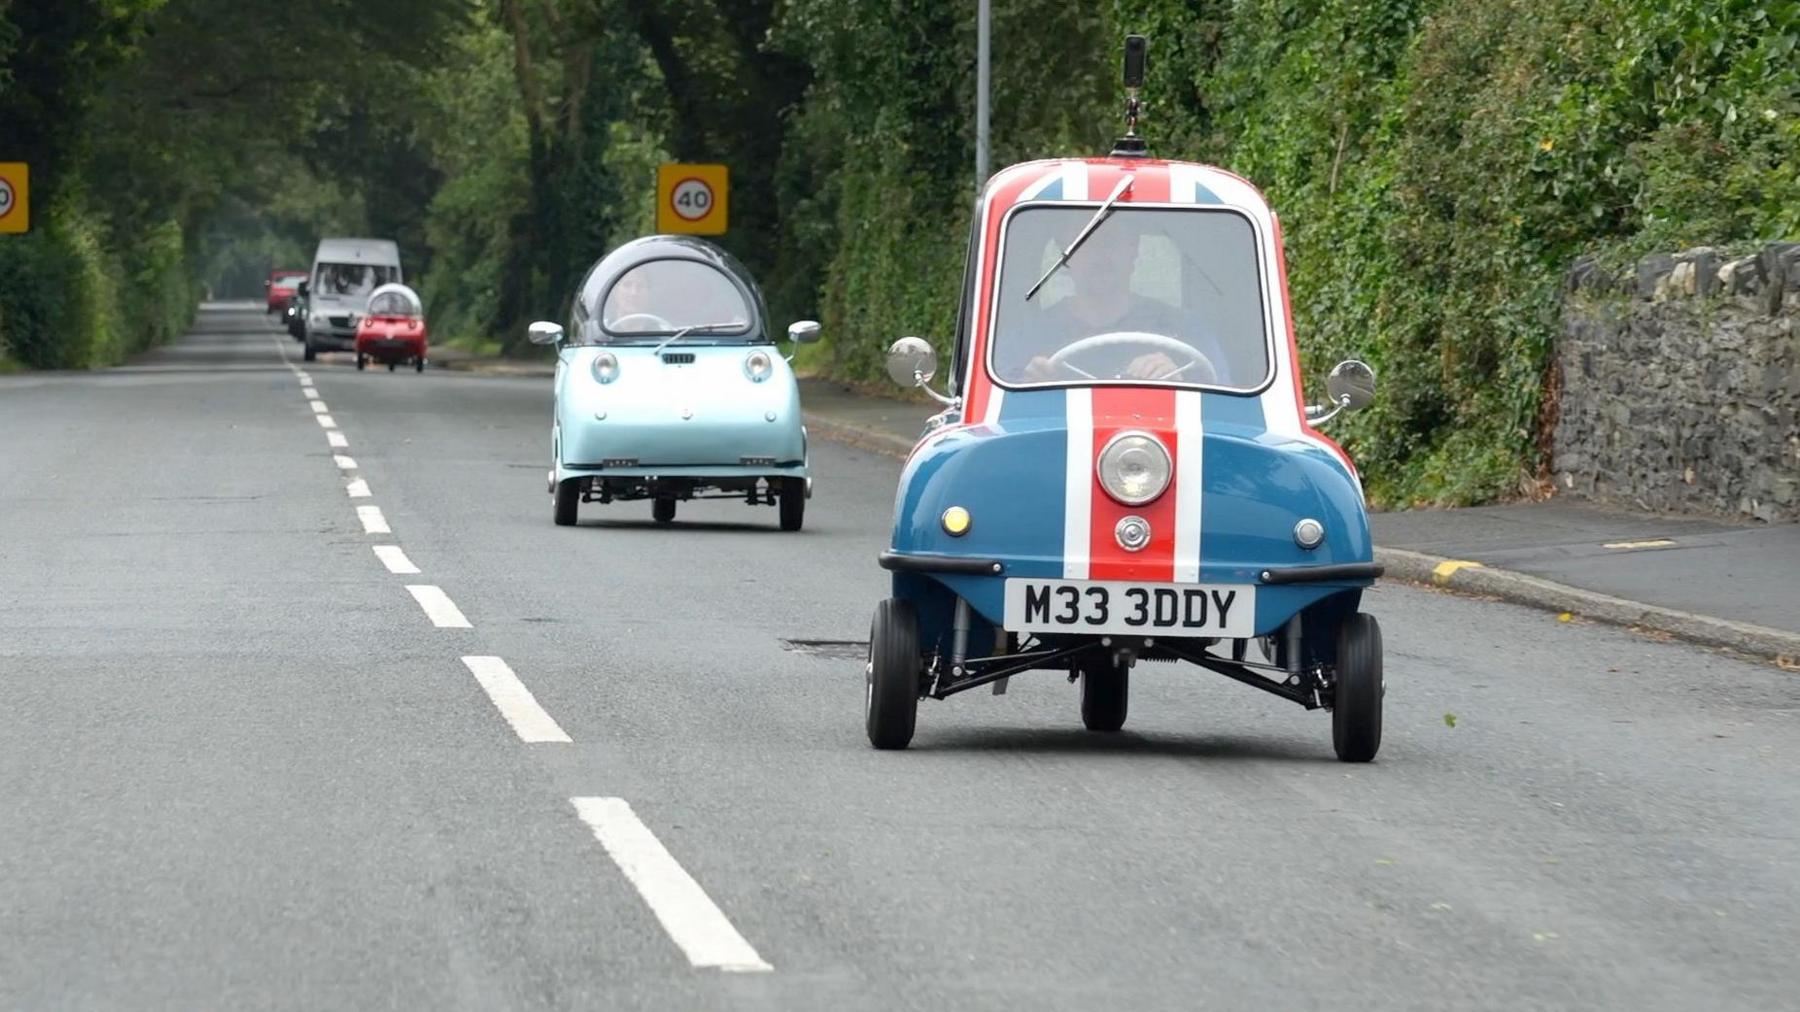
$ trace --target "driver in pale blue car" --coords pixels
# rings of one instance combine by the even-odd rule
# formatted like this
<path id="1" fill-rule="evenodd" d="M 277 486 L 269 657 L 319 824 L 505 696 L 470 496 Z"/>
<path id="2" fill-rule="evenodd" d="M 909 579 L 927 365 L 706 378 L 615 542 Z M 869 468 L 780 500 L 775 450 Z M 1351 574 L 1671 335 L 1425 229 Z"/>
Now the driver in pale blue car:
<path id="1" fill-rule="evenodd" d="M 1026 385 L 1115 379 L 1231 387 L 1234 362 L 1248 356 L 1233 353 L 1220 336 L 1221 326 L 1235 331 L 1255 361 L 1246 382 L 1260 382 L 1266 371 L 1259 313 L 1231 306 L 1209 268 L 1239 236 L 1216 236 L 1217 224 L 1234 231 L 1216 212 L 1202 218 L 1190 212 L 1118 207 L 1097 224 L 1059 267 L 1052 269 L 1091 213 L 1081 208 L 1028 209 L 1014 215 L 1008 231 L 994 349 L 994 373 L 1002 383 Z M 1229 255 L 1253 262 L 1253 256 L 1234 248 Z M 1243 296 L 1254 301 L 1254 285 Z"/>

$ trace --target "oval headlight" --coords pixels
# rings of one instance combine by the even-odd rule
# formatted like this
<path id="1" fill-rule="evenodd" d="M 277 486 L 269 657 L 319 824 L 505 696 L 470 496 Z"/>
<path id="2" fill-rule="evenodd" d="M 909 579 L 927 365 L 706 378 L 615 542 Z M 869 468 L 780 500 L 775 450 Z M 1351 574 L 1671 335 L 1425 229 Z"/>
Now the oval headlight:
<path id="1" fill-rule="evenodd" d="M 1117 434 L 1106 445 L 1098 458 L 1097 471 L 1102 488 L 1114 499 L 1124 505 L 1139 506 L 1155 500 L 1167 489 L 1172 475 L 1172 460 L 1163 444 L 1152 435 L 1139 431 L 1129 431 Z"/>
<path id="2" fill-rule="evenodd" d="M 772 361 L 768 353 L 762 350 L 755 350 L 748 355 L 745 361 L 745 372 L 753 382 L 761 382 L 767 379 L 772 373 Z"/>
<path id="3" fill-rule="evenodd" d="M 605 384 L 612 382 L 618 377 L 620 370 L 619 361 L 612 352 L 601 351 L 595 358 L 593 362 L 593 373 L 598 382 Z"/>

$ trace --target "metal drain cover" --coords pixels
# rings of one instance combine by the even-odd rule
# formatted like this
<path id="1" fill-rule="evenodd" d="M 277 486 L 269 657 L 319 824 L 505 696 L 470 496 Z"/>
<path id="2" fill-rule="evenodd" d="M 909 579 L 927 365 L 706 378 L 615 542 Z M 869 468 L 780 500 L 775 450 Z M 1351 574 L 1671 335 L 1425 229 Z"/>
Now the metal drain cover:
<path id="1" fill-rule="evenodd" d="M 789 652 L 825 659 L 862 661 L 867 659 L 869 647 L 867 641 L 824 639 L 779 639 L 783 649 Z"/>

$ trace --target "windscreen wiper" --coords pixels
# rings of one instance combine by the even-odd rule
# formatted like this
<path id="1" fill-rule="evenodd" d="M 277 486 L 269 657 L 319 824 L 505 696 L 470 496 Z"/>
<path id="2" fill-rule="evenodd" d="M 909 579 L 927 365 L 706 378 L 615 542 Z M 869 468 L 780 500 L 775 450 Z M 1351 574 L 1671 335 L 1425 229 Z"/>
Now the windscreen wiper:
<path id="1" fill-rule="evenodd" d="M 735 320 L 721 323 L 711 323 L 691 325 L 677 330 L 653 349 L 653 354 L 659 353 L 665 348 L 688 334 L 700 331 L 709 331 L 727 327 L 744 327 L 744 322 Z"/>
<path id="2" fill-rule="evenodd" d="M 1133 176 L 1127 174 L 1120 181 L 1106 200 L 1058 258 L 1030 288 L 1024 298 L 1028 302 L 1057 270 L 1066 264 L 1076 250 L 1083 244 L 1102 221 L 1109 215 L 1118 199 L 1131 189 Z"/>

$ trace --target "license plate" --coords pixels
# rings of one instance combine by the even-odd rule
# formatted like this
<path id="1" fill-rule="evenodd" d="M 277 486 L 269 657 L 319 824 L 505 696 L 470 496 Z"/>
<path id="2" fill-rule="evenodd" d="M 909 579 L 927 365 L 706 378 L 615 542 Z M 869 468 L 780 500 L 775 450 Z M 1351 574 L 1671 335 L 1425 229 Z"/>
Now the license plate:
<path id="1" fill-rule="evenodd" d="M 1225 585 L 1014 579 L 1005 582 L 1004 627 L 1013 632 L 1068 633 L 1246 638 L 1253 635 L 1255 616 L 1255 587 L 1244 585 Z"/>

